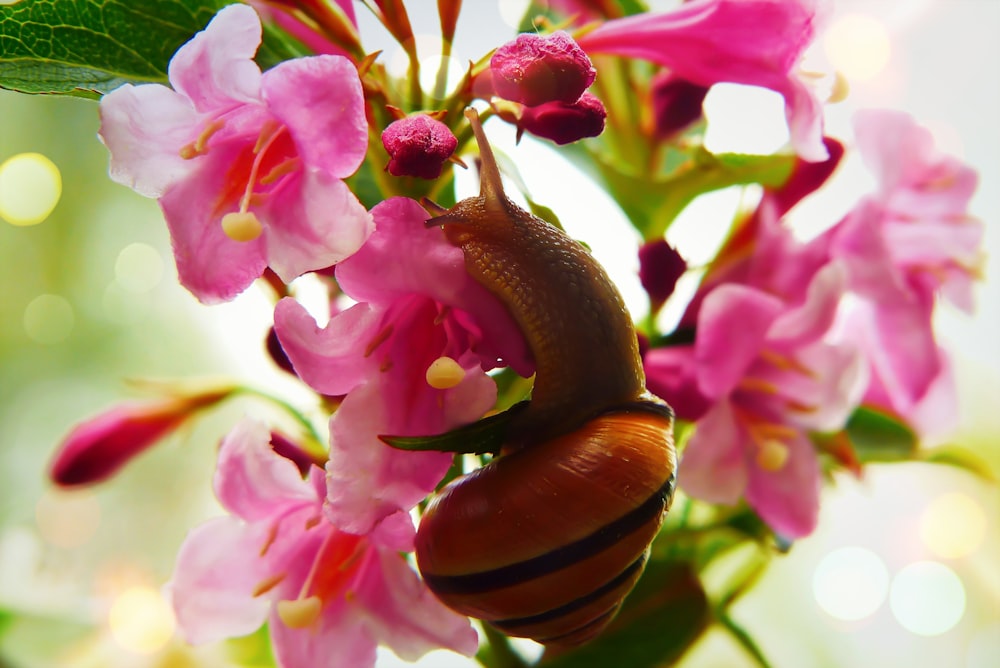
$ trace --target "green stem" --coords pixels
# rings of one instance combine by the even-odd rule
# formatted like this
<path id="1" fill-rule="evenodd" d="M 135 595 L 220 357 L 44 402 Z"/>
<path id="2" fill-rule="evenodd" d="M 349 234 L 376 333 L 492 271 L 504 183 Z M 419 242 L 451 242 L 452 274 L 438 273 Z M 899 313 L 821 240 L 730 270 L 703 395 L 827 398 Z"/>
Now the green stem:
<path id="1" fill-rule="evenodd" d="M 771 665 L 757 644 L 745 629 L 739 625 L 726 614 L 723 613 L 718 616 L 718 620 L 722 626 L 754 660 L 760 668 L 771 668 Z"/>
<path id="2" fill-rule="evenodd" d="M 508 637 L 487 624 L 483 624 L 483 630 L 488 642 L 487 644 L 480 648 L 475 657 L 478 662 L 486 668 L 528 668 L 529 664 L 511 647 Z"/>
<path id="3" fill-rule="evenodd" d="M 296 421 L 304 428 L 308 437 L 314 442 L 309 445 L 314 446 L 306 449 L 313 451 L 322 447 L 324 440 L 310 420 L 292 404 L 282 399 L 252 387 L 246 386 L 241 386 L 234 390 L 232 397 L 241 394 L 257 397 L 267 401 L 283 409 Z M 320 454 L 326 457 L 325 451 Z"/>

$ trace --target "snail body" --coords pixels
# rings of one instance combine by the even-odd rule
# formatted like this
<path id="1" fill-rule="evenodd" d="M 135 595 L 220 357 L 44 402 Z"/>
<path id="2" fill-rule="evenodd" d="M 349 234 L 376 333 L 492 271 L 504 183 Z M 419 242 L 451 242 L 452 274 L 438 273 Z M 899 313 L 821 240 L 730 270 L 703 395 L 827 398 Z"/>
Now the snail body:
<path id="1" fill-rule="evenodd" d="M 553 226 L 511 203 L 503 193 L 499 173 L 475 111 L 467 111 L 482 155 L 481 195 L 463 200 L 427 224 L 442 225 L 449 241 L 463 250 L 468 273 L 502 301 L 524 333 L 537 367 L 530 401 L 510 419 L 501 453 L 487 465 L 447 484 L 425 509 L 416 538 L 417 564 L 429 588 L 452 610 L 485 620 L 509 635 L 528 637 L 549 645 L 575 645 L 593 638 L 605 628 L 643 571 L 649 546 L 660 527 L 673 494 L 676 464 L 672 435 L 673 414 L 668 406 L 647 392 L 633 324 L 622 299 L 607 274 L 584 247 Z"/>

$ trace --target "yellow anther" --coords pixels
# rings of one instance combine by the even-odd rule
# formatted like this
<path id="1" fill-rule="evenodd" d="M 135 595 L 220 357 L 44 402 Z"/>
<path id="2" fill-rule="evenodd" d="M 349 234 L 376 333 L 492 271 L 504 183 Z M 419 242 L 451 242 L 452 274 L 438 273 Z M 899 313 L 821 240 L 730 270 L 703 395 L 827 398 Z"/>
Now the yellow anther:
<path id="1" fill-rule="evenodd" d="M 759 467 L 765 471 L 774 472 L 781 470 L 787 463 L 789 456 L 789 449 L 786 444 L 778 440 L 773 439 L 769 439 L 761 443 L 756 455 L 756 462 Z"/>
<path id="2" fill-rule="evenodd" d="M 302 599 L 278 601 L 276 605 L 277 614 L 283 623 L 289 628 L 298 629 L 309 627 L 318 619 L 322 608 L 322 601 L 317 595 Z"/>
<path id="3" fill-rule="evenodd" d="M 279 573 L 263 580 L 255 586 L 252 595 L 255 597 L 259 596 L 271 590 L 286 578 L 286 573 Z"/>
<path id="4" fill-rule="evenodd" d="M 182 147 L 179 152 L 181 157 L 185 159 L 190 159 L 204 154 L 208 152 L 208 141 L 217 131 L 224 127 L 225 123 L 222 119 L 215 119 L 206 125 L 196 140 Z"/>
<path id="5" fill-rule="evenodd" d="M 285 160 L 274 167 L 265 175 L 259 179 L 259 183 L 266 185 L 273 183 L 283 176 L 294 171 L 299 168 L 301 161 L 298 157 L 294 157 Z"/>
<path id="6" fill-rule="evenodd" d="M 221 223 L 224 232 L 227 236 L 235 241 L 242 242 L 248 242 L 257 239 L 263 231 L 263 227 L 259 220 L 254 213 L 248 211 L 230 212 L 223 216 Z"/>
<path id="7" fill-rule="evenodd" d="M 454 387 L 461 383 L 465 376 L 465 370 L 452 358 L 444 356 L 433 361 L 426 371 L 426 381 L 433 388 L 441 390 L 449 389 Z"/>

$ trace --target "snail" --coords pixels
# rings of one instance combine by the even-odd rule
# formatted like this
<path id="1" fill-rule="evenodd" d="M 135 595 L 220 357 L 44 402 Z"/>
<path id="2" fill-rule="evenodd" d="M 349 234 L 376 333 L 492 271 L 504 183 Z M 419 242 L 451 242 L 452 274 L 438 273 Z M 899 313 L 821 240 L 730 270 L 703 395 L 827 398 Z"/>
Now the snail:
<path id="1" fill-rule="evenodd" d="M 499 171 L 475 110 L 466 110 L 481 152 L 481 195 L 465 199 L 427 221 L 428 226 L 442 226 L 449 242 L 463 250 L 467 272 L 503 302 L 526 337 L 537 366 L 530 402 L 511 409 L 500 454 L 485 466 L 450 482 L 430 501 L 421 519 L 416 539 L 416 563 L 428 587 L 446 605 L 463 614 L 482 619 L 507 634 L 555 646 L 577 645 L 593 638 L 607 626 L 638 579 L 674 492 L 676 462 L 672 434 L 672 409 L 647 392 L 633 322 L 618 291 L 601 266 L 579 242 L 511 202 L 504 193 Z"/>

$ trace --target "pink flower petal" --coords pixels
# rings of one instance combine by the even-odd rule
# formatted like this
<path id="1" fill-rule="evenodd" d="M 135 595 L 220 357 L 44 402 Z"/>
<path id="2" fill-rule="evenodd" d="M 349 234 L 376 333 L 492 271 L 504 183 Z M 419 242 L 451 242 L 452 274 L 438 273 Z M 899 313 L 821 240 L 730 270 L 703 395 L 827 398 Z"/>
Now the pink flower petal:
<path id="1" fill-rule="evenodd" d="M 178 555 L 173 579 L 168 586 L 179 628 L 186 640 L 193 644 L 201 644 L 252 633 L 265 622 L 270 606 L 269 599 L 252 595 L 255 586 L 270 576 L 271 563 L 257 557 L 270 529 L 265 526 L 247 527 L 233 517 L 223 517 L 205 522 L 188 535 Z"/>
<path id="2" fill-rule="evenodd" d="M 831 262 L 817 272 L 809 283 L 805 302 L 799 306 L 782 313 L 774 322 L 768 333 L 768 338 L 786 344 L 804 343 L 815 341 L 828 331 L 833 323 L 846 288 L 847 278 L 846 269 L 838 263 Z"/>
<path id="3" fill-rule="evenodd" d="M 287 627 L 276 615 L 272 616 L 270 625 L 271 643 L 278 665 L 284 668 L 368 668 L 374 667 L 377 656 L 377 642 L 366 628 L 363 619 L 358 616 L 355 607 L 341 599 L 327 603 L 317 624 L 307 628 L 295 629 Z"/>
<path id="4" fill-rule="evenodd" d="M 746 436 L 736 419 L 733 409 L 729 402 L 724 400 L 716 404 L 699 420 L 695 431 L 682 454 L 678 472 L 678 480 L 681 487 L 690 495 L 713 503 L 736 504 L 747 485 L 748 473 L 744 450 Z"/>
<path id="5" fill-rule="evenodd" d="M 698 386 L 698 367 L 696 363 L 693 346 L 671 346 L 651 349 L 647 352 L 643 360 L 647 380 L 646 385 L 649 390 L 669 403 L 679 418 L 692 421 L 701 418 L 714 402 L 702 394 Z"/>
<path id="6" fill-rule="evenodd" d="M 725 396 L 735 388 L 759 353 L 769 329 L 782 309 L 781 303 L 778 299 L 753 288 L 735 284 L 724 284 L 714 289 L 705 299 L 701 308 L 695 350 L 696 360 L 699 366 L 699 388 L 708 397 L 716 398 Z"/>
<path id="7" fill-rule="evenodd" d="M 220 448 L 218 465 L 214 479 L 214 489 L 219 500 L 229 512 L 249 522 L 259 521 L 275 514 L 282 505 L 296 506 L 316 501 L 316 494 L 308 482 L 303 480 L 294 462 L 276 455 L 270 444 L 270 430 L 262 423 L 244 417 L 224 439 Z"/>
<path id="8" fill-rule="evenodd" d="M 319 328 L 310 314 L 293 298 L 283 298 L 275 307 L 274 326 L 282 346 L 300 378 L 319 393 L 335 396 L 346 394 L 365 381 L 378 367 L 377 359 L 365 354 L 366 349 L 373 345 L 383 327 L 384 313 L 368 304 L 357 304 L 333 317 L 326 328 Z"/>
<path id="9" fill-rule="evenodd" d="M 289 129 L 295 141 L 297 151 L 305 165 L 319 169 L 336 178 L 346 178 L 357 170 L 364 158 L 368 147 L 367 124 L 364 108 L 364 99 L 357 70 L 350 61 L 343 57 L 323 55 L 286 61 L 267 71 L 263 77 L 261 93 L 269 111 Z"/>
<path id="10" fill-rule="evenodd" d="M 284 192 L 274 193 L 260 209 L 261 217 L 266 224 L 265 230 L 268 264 L 283 281 L 288 282 L 306 272 L 328 267 L 344 259 L 360 248 L 374 227 L 371 216 L 346 184 L 323 172 L 307 169 L 303 174 L 283 184 Z"/>
<path id="11" fill-rule="evenodd" d="M 234 4 L 220 10 L 205 29 L 178 50 L 169 63 L 168 77 L 173 88 L 190 100 L 199 112 L 213 112 L 226 109 L 237 104 L 257 101 L 261 78 L 261 73 L 253 58 L 261 41 L 261 26 L 259 16 L 248 5 Z"/>
<path id="12" fill-rule="evenodd" d="M 811 443 L 804 435 L 783 444 L 788 447 L 788 457 L 781 469 L 776 471 L 768 471 L 756 466 L 751 467 L 746 493 L 747 500 L 765 522 L 778 533 L 789 538 L 796 538 L 808 535 L 813 531 L 817 523 L 819 506 L 820 480 L 818 459 Z"/>
<path id="13" fill-rule="evenodd" d="M 379 642 L 387 646 L 404 661 L 415 661 L 429 651 L 444 647 L 471 657 L 478 649 L 478 637 L 468 618 L 451 611 L 436 599 L 401 555 L 391 550 L 378 550 L 376 558 L 366 563 L 358 574 L 359 583 L 356 595 L 358 604 L 367 612 L 365 625 Z"/>
<path id="14" fill-rule="evenodd" d="M 170 231 L 180 282 L 202 302 L 208 304 L 230 300 L 243 291 L 261 274 L 267 265 L 264 236 L 247 242 L 234 241 L 225 234 L 221 225 L 222 215 L 238 208 L 235 202 L 227 209 L 219 210 L 219 193 L 228 189 L 227 174 L 229 165 L 237 159 L 235 155 L 219 147 L 197 162 L 197 167 L 167 191 L 159 201 Z"/>
<path id="15" fill-rule="evenodd" d="M 193 170 L 192 162 L 181 157 L 180 148 L 197 138 L 200 116 L 183 96 L 160 84 L 134 86 L 127 83 L 101 98 L 100 107 L 101 126 L 98 135 L 111 153 L 110 176 L 116 182 L 127 186 L 148 197 L 159 197 L 172 185 L 187 176 Z"/>

